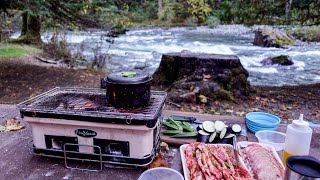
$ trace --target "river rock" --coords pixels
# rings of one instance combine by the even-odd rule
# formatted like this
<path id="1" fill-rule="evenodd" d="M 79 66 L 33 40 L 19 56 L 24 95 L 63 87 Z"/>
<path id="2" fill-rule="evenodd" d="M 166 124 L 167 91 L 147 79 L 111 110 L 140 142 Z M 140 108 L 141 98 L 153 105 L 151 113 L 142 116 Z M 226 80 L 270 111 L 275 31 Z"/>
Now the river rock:
<path id="1" fill-rule="evenodd" d="M 146 68 L 147 67 L 146 63 L 145 63 L 139 62 L 141 63 L 137 63 L 134 67 L 134 69 L 137 69 L 142 70 Z"/>
<path id="2" fill-rule="evenodd" d="M 178 103 L 183 102 L 193 102 L 204 103 L 204 96 L 209 100 L 214 100 L 218 99 L 233 100 L 238 96 L 248 96 L 251 89 L 249 83 L 247 80 L 249 74 L 243 67 L 238 57 L 231 55 L 209 54 L 185 52 L 181 52 L 177 53 L 171 53 L 163 54 L 161 62 L 159 67 L 153 75 L 153 81 L 154 85 L 167 86 L 169 90 L 168 97 L 173 101 Z"/>
<path id="3" fill-rule="evenodd" d="M 295 44 L 295 40 L 292 36 L 285 32 L 280 30 L 281 29 L 277 29 L 269 27 L 264 27 L 266 28 L 259 28 L 259 29 L 255 31 L 255 36 L 253 44 L 258 46 L 267 47 L 273 47 L 282 48 L 289 45 L 293 45 Z"/>
<path id="4" fill-rule="evenodd" d="M 295 64 L 294 63 L 291 58 L 287 55 L 279 55 L 281 56 L 269 57 L 261 61 L 262 64 L 265 65 L 272 65 L 277 64 L 285 66 L 291 65 Z"/>

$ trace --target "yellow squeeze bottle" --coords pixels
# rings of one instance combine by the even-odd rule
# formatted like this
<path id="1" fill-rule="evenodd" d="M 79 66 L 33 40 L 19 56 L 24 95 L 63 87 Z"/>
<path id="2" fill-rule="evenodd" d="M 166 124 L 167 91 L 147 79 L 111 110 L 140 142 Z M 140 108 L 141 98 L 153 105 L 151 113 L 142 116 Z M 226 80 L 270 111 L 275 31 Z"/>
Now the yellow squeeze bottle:
<path id="1" fill-rule="evenodd" d="M 284 153 L 282 161 L 285 166 L 286 164 L 286 159 L 291 156 L 296 155 L 308 155 L 309 153 L 310 146 L 312 134 L 312 130 L 309 126 L 309 123 L 303 120 L 303 114 L 300 114 L 299 120 L 293 120 L 292 124 L 287 125 L 287 129 L 285 143 Z"/>

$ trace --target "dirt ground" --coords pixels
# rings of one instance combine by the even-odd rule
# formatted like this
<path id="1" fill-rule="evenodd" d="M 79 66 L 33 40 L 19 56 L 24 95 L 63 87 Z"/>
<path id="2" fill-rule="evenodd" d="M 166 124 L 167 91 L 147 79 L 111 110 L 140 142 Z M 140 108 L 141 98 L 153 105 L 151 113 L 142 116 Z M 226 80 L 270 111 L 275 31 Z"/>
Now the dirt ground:
<path id="1" fill-rule="evenodd" d="M 0 104 L 13 104 L 21 102 L 26 99 L 51 89 L 55 87 L 100 87 L 100 79 L 106 75 L 106 73 L 99 71 L 91 69 L 78 69 L 76 70 L 40 62 L 32 56 L 28 56 L 30 57 L 25 58 L 9 60 L 0 60 Z"/>
<path id="2" fill-rule="evenodd" d="M 267 112 L 278 116 L 282 119 L 282 123 L 290 123 L 293 119 L 298 119 L 300 114 L 304 114 L 304 119 L 316 123 L 320 124 L 320 84 L 315 84 L 313 85 L 291 86 L 274 87 L 262 86 L 252 86 L 253 92 L 247 97 L 236 98 L 234 102 L 217 100 L 204 105 L 186 104 L 176 104 L 168 100 L 169 109 L 194 112 L 214 114 L 244 116 L 248 113 L 258 111 Z"/>
<path id="3" fill-rule="evenodd" d="M 315 123 L 320 123 L 320 84 L 313 84 L 315 85 L 295 86 L 272 87 L 264 86 L 253 86 L 253 91 L 249 97 L 236 98 L 235 102 L 225 101 L 211 101 L 207 104 L 176 104 L 167 99 L 167 109 L 196 112 L 203 113 L 227 115 L 245 116 L 246 113 L 254 111 L 262 111 L 271 113 L 277 115 L 282 118 L 282 123 L 287 123 L 294 119 L 298 118 L 300 113 L 304 114 L 306 119 Z M 89 69 L 71 69 L 41 62 L 32 56 L 28 56 L 20 59 L 4 60 L 0 60 L 0 104 L 15 104 L 48 90 L 58 86 L 65 87 L 100 87 L 100 79 L 106 76 L 105 72 Z"/>

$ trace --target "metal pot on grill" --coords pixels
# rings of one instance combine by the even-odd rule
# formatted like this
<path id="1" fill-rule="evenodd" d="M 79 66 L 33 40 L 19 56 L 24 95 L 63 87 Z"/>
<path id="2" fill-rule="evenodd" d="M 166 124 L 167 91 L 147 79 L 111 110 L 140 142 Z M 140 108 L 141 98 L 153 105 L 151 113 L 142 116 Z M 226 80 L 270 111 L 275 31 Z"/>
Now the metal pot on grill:
<path id="1" fill-rule="evenodd" d="M 144 106 L 148 105 L 150 98 L 150 93 L 152 77 L 145 73 L 141 72 L 120 72 L 116 73 L 113 73 L 104 78 L 106 85 L 106 93 L 108 104 L 112 106 L 119 107 L 137 107 Z"/>

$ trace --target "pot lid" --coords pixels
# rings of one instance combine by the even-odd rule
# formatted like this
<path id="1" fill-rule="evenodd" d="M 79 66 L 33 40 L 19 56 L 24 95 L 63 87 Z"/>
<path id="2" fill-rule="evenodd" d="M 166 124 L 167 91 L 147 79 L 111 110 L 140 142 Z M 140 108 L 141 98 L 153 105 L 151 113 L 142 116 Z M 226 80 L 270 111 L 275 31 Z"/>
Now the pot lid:
<path id="1" fill-rule="evenodd" d="M 106 82 L 120 84 L 138 84 L 150 81 L 153 79 L 146 73 L 142 72 L 133 72 L 125 71 L 127 72 L 122 72 L 112 73 L 108 75 L 105 79 Z"/>
<path id="2" fill-rule="evenodd" d="M 287 167 L 291 169 L 293 171 L 302 175 L 315 178 L 320 178 L 320 161 L 315 158 L 311 156 L 292 156 L 288 158 L 286 162 Z"/>

